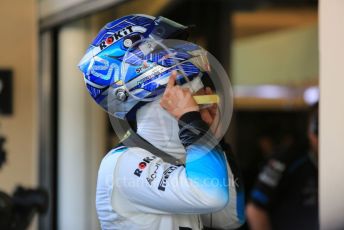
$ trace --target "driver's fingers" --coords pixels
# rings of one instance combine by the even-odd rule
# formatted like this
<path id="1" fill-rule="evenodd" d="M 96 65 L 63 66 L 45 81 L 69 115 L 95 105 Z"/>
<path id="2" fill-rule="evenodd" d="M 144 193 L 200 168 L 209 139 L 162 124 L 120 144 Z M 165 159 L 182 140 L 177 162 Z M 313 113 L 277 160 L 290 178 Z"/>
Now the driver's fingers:
<path id="1" fill-rule="evenodd" d="M 205 90 L 205 94 L 210 95 L 213 93 L 210 87 L 206 87 Z"/>
<path id="2" fill-rule="evenodd" d="M 167 90 L 171 89 L 175 84 L 176 79 L 177 75 L 177 72 L 174 70 L 172 71 L 167 84 L 166 89 Z"/>

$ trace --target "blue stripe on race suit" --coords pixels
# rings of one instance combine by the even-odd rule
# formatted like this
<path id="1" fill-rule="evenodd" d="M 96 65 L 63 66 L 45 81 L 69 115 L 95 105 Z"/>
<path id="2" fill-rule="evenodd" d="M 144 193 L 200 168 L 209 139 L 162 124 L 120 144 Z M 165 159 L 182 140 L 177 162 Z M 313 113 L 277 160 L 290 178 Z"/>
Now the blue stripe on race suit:
<path id="1" fill-rule="evenodd" d="M 128 148 L 125 146 L 119 146 L 117 147 L 111 151 L 111 154 L 120 153 L 126 151 Z"/>
<path id="2" fill-rule="evenodd" d="M 191 145 L 187 147 L 186 165 L 185 163 L 186 174 L 187 178 L 194 182 L 197 186 L 211 195 L 220 196 L 228 200 L 229 195 L 228 192 L 228 177 L 226 163 L 225 158 L 223 152 L 217 149 L 210 149 L 205 146 L 195 145 Z"/>

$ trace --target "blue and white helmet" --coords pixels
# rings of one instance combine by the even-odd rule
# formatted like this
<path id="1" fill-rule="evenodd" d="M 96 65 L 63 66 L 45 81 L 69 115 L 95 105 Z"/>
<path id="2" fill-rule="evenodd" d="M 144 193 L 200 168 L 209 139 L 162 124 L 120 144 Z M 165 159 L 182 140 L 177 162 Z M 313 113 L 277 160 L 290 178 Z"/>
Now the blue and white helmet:
<path id="1" fill-rule="evenodd" d="M 202 73 L 207 70 L 207 63 L 206 56 L 201 48 L 195 44 L 184 41 L 164 43 L 165 39 L 180 39 L 185 40 L 187 36 L 187 27 L 184 26 L 163 17 L 154 17 L 146 15 L 129 15 L 106 24 L 101 30 L 88 49 L 78 65 L 83 74 L 87 89 L 94 100 L 103 108 L 112 115 L 119 118 L 124 119 L 128 113 L 140 102 L 145 101 L 151 101 L 157 99 L 164 91 L 172 70 L 177 70 L 178 75 L 177 79 L 177 83 L 181 85 L 192 80 L 196 77 L 202 76 Z"/>

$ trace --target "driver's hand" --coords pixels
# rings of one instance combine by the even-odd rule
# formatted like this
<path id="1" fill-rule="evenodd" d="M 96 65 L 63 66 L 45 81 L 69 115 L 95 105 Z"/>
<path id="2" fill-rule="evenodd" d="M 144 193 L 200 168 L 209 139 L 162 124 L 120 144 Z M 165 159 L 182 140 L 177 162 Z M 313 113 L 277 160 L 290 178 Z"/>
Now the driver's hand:
<path id="1" fill-rule="evenodd" d="M 177 73 L 176 71 L 173 71 L 169 79 L 166 89 L 160 102 L 160 105 L 165 109 L 173 116 L 177 119 L 178 119 L 184 114 L 188 112 L 195 111 L 199 111 L 199 107 L 193 97 L 189 89 L 187 88 L 181 88 L 180 86 L 176 85 L 175 84 Z"/>

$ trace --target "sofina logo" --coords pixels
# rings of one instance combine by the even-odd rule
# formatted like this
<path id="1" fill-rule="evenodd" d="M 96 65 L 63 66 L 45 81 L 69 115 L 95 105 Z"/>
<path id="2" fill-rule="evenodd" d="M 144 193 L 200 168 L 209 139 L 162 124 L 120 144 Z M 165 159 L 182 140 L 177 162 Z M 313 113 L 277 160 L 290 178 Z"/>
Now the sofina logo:
<path id="1" fill-rule="evenodd" d="M 150 81 L 155 79 L 158 78 L 161 73 L 165 72 L 168 68 L 162 66 L 156 65 L 151 65 L 154 66 L 152 69 L 150 69 L 138 77 L 140 77 L 137 82 L 136 85 L 139 85 L 137 86 L 144 84 L 151 82 Z"/>

